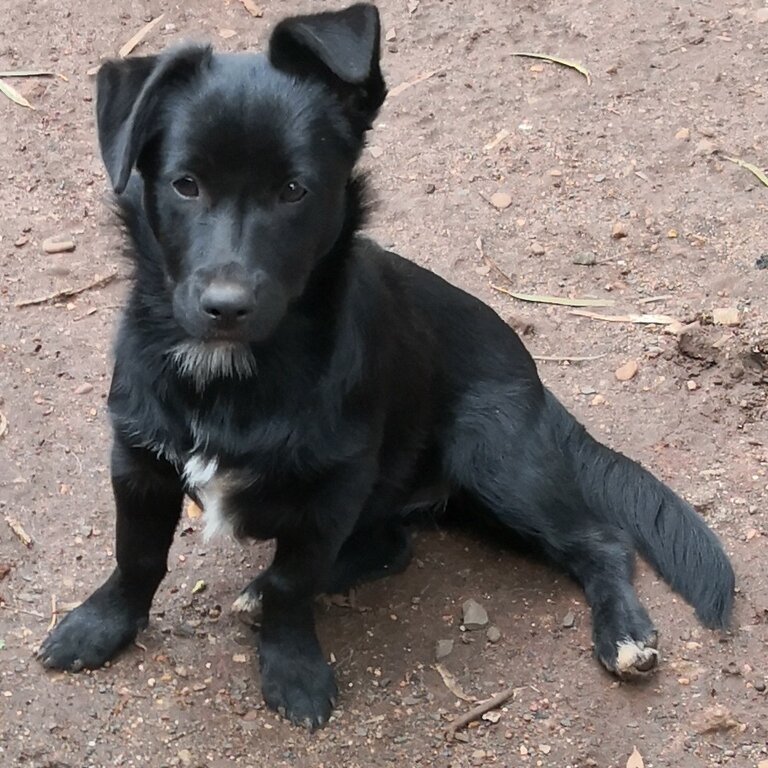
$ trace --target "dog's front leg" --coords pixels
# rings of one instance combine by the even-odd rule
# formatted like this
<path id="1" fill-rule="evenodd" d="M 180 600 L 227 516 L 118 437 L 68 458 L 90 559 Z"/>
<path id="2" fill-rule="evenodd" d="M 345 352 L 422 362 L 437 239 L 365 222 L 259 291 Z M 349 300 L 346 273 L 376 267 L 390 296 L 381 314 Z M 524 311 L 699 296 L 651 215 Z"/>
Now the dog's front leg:
<path id="1" fill-rule="evenodd" d="M 116 505 L 116 567 L 106 582 L 83 603 L 66 617 L 48 636 L 38 652 L 38 657 L 46 667 L 75 671 L 102 666 L 133 640 L 139 630 L 146 626 L 153 596 L 166 572 L 168 552 L 180 514 L 183 496 L 183 490 L 178 474 L 171 464 L 142 449 L 130 448 L 118 438 L 113 446 L 112 459 L 112 483 Z"/>
<path id="2" fill-rule="evenodd" d="M 295 723 L 313 729 L 326 724 L 335 703 L 337 689 L 332 671 L 325 659 L 315 631 L 314 598 L 328 586 L 335 560 L 342 545 L 352 530 L 370 485 L 365 478 L 348 476 L 342 479 L 337 477 L 327 483 L 325 488 L 301 514 L 302 523 L 288 535 L 278 538 L 275 556 L 272 564 L 259 580 L 262 599 L 262 612 L 260 654 L 262 689 L 266 704 Z"/>

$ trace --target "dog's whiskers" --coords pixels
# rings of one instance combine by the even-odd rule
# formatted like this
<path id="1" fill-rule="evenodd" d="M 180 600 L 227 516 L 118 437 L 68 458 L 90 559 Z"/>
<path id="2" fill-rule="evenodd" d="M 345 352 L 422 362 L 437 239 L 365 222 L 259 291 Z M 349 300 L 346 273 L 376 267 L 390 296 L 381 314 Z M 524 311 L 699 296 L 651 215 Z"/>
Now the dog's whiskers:
<path id="1" fill-rule="evenodd" d="M 175 345 L 169 352 L 169 357 L 181 375 L 194 381 L 196 388 L 201 389 L 214 380 L 220 378 L 233 378 L 244 379 L 257 375 L 257 364 L 252 352 L 247 345 L 234 342 L 201 342 L 188 340 Z"/>

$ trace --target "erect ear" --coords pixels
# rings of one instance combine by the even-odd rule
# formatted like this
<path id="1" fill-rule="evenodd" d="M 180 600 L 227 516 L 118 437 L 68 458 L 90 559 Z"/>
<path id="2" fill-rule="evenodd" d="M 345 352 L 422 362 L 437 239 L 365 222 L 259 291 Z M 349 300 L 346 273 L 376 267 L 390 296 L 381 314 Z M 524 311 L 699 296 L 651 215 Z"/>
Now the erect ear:
<path id="1" fill-rule="evenodd" d="M 123 191 L 142 150 L 159 130 L 158 111 L 164 98 L 172 88 L 194 76 L 211 55 L 210 48 L 197 46 L 181 48 L 159 56 L 137 57 L 106 61 L 99 70 L 97 80 L 97 119 L 99 142 L 102 156 L 115 192 L 119 194 Z"/>
<path id="2" fill-rule="evenodd" d="M 380 69 L 380 23 L 378 11 L 375 6 L 368 4 L 357 4 L 340 11 L 292 17 L 282 21 L 274 28 L 269 45 L 269 57 L 273 66 L 301 77 L 317 78 L 326 83 L 338 95 L 359 133 L 368 129 L 386 95 L 386 88 Z"/>

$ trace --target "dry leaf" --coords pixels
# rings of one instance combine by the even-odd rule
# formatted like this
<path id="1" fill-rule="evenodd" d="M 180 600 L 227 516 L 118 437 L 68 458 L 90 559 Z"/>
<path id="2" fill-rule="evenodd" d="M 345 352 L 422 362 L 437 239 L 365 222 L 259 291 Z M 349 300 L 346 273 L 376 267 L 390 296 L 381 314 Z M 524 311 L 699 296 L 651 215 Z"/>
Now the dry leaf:
<path id="1" fill-rule="evenodd" d="M 388 92 L 388 96 L 390 99 L 397 96 L 409 88 L 434 76 L 438 70 L 433 70 L 421 74 L 414 78 L 413 80 L 404 82 L 396 86 Z"/>
<path id="2" fill-rule="evenodd" d="M 632 752 L 628 759 L 626 764 L 626 768 L 644 768 L 644 760 L 639 752 L 635 746 Z"/>
<path id="3" fill-rule="evenodd" d="M 27 99 L 22 96 L 15 88 L 2 80 L 0 80 L 0 91 L 6 96 L 14 102 L 19 105 L 30 109 L 34 109 Z"/>
<path id="4" fill-rule="evenodd" d="M 569 314 L 600 320 L 611 322 L 626 322 L 640 324 L 651 324 L 668 325 L 679 322 L 670 316 L 659 314 L 636 314 L 632 313 L 625 315 L 604 315 L 584 310 L 573 310 Z"/>
<path id="5" fill-rule="evenodd" d="M 591 85 L 591 74 L 587 69 L 578 63 L 545 54 L 529 52 L 512 52 L 513 56 L 533 58 L 547 61 L 576 70 L 586 78 L 588 85 Z"/>
<path id="6" fill-rule="evenodd" d="M 263 17 L 264 9 L 251 0 L 240 0 L 245 9 L 255 18 L 259 18 Z"/>
<path id="7" fill-rule="evenodd" d="M 24 546 L 28 548 L 32 546 L 33 540 L 25 530 L 18 520 L 10 516 L 5 516 L 5 521 Z"/>
<path id="8" fill-rule="evenodd" d="M 434 668 L 438 671 L 445 685 L 452 694 L 458 698 L 468 702 L 475 702 L 476 698 L 465 693 L 453 674 L 440 664 L 436 664 Z"/>
<path id="9" fill-rule="evenodd" d="M 233 37 L 237 34 L 235 30 L 231 29 L 225 29 L 219 29 L 218 32 L 219 36 L 223 39 L 229 39 Z"/>
<path id="10" fill-rule="evenodd" d="M 165 14 L 161 14 L 143 27 L 135 34 L 119 49 L 118 54 L 119 58 L 124 58 L 130 54 L 149 34 L 155 27 L 159 25 Z"/>
<path id="11" fill-rule="evenodd" d="M 550 304 L 573 307 L 609 307 L 615 305 L 615 301 L 611 299 L 571 298 L 566 298 L 547 295 L 527 294 L 510 291 L 494 284 L 490 284 L 493 289 L 503 293 L 519 300 L 528 302 Z"/>
<path id="12" fill-rule="evenodd" d="M 55 76 L 55 73 L 47 70 L 36 70 L 16 70 L 0 71 L 0 78 L 13 78 L 36 77 L 44 77 Z"/>
<path id="13" fill-rule="evenodd" d="M 755 165 L 739 158 L 723 155 L 719 155 L 724 159 L 737 165 L 751 172 L 763 185 L 768 186 L 768 176 L 765 172 Z"/>

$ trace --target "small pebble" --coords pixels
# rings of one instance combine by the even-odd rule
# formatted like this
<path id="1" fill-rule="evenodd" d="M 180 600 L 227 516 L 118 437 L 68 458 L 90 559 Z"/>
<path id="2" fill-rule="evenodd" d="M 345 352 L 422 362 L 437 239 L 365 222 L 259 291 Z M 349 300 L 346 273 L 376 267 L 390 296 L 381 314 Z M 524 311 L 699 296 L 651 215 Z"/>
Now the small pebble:
<path id="1" fill-rule="evenodd" d="M 686 142 L 690 140 L 690 130 L 687 128 L 680 128 L 675 134 L 675 138 L 680 141 L 686 141 Z"/>
<path id="2" fill-rule="evenodd" d="M 492 206 L 499 210 L 503 210 L 511 206 L 512 202 L 512 197 L 509 193 L 503 192 L 497 192 L 490 196 L 490 202 Z"/>
<path id="3" fill-rule="evenodd" d="M 486 635 L 489 642 L 492 643 L 497 643 L 501 638 L 501 632 L 498 627 L 494 626 L 490 626 L 487 631 Z"/>
<path id="4" fill-rule="evenodd" d="M 623 382 L 631 380 L 637 373 L 638 369 L 638 363 L 634 360 L 629 360 L 617 369 L 616 368 L 615 375 L 616 379 Z"/>
<path id="5" fill-rule="evenodd" d="M 93 385 L 89 383 L 85 382 L 77 387 L 73 392 L 78 395 L 82 395 L 90 393 L 93 389 Z"/>
<path id="6" fill-rule="evenodd" d="M 68 235 L 57 235 L 48 238 L 43 241 L 42 245 L 43 251 L 49 254 L 54 254 L 75 251 L 75 243 Z"/>
<path id="7" fill-rule="evenodd" d="M 532 254 L 537 256 L 544 255 L 545 249 L 543 245 L 537 242 L 533 242 L 530 247 L 530 250 Z"/>
<path id="8" fill-rule="evenodd" d="M 740 323 L 740 315 L 737 309 L 732 307 L 726 308 L 715 308 L 713 311 L 713 321 L 716 325 L 731 326 L 738 326 Z"/>
<path id="9" fill-rule="evenodd" d="M 487 625 L 489 620 L 487 612 L 478 602 L 473 599 L 469 599 L 464 602 L 462 607 L 463 615 L 462 623 L 467 630 L 481 629 Z"/>
<path id="10" fill-rule="evenodd" d="M 695 150 L 696 154 L 706 156 L 713 154 L 717 150 L 717 146 L 715 142 L 706 138 L 702 138 L 698 143 Z"/>
<path id="11" fill-rule="evenodd" d="M 450 639 L 441 639 L 436 642 L 435 651 L 435 657 L 438 661 L 447 657 L 453 651 L 454 645 L 454 640 Z"/>
<path id="12" fill-rule="evenodd" d="M 568 611 L 563 618 L 561 624 L 562 628 L 572 628 L 575 624 L 575 616 L 572 611 Z"/>
<path id="13" fill-rule="evenodd" d="M 612 228 L 611 237 L 616 240 L 622 239 L 628 237 L 628 231 L 626 225 L 622 222 L 615 222 Z"/>
<path id="14" fill-rule="evenodd" d="M 597 257 L 591 253 L 585 254 L 580 254 L 573 257 L 572 262 L 574 265 L 587 266 L 593 266 L 597 264 Z"/>

